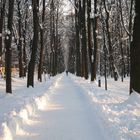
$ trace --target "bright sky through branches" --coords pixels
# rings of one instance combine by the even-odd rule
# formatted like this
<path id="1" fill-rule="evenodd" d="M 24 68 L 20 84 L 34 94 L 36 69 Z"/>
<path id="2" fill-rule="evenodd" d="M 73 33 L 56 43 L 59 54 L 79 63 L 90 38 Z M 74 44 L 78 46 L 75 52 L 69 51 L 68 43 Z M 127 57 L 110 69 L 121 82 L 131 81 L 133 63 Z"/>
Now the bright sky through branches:
<path id="1" fill-rule="evenodd" d="M 64 6 L 63 10 L 65 15 L 68 15 L 69 12 L 70 14 L 73 10 L 73 6 L 69 0 L 64 0 Z"/>

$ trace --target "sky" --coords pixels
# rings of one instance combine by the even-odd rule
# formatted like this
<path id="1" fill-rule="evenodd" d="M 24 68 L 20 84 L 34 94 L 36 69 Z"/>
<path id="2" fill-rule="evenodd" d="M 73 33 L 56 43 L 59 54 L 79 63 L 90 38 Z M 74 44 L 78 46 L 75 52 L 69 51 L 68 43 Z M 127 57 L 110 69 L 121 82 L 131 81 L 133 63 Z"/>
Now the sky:
<path id="1" fill-rule="evenodd" d="M 69 0 L 64 0 L 64 9 L 63 7 L 64 11 L 64 15 L 65 13 L 67 16 L 68 12 L 74 11 L 73 10 L 73 6 Z"/>

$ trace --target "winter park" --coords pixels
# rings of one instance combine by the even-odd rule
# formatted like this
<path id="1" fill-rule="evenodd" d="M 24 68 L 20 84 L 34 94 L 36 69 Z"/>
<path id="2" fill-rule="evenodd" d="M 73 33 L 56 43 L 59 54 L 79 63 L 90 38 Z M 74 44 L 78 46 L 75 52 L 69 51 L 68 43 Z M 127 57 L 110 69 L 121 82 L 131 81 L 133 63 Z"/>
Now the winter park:
<path id="1" fill-rule="evenodd" d="M 140 140 L 140 27 L 140 0 L 0 0 L 0 140 Z"/>

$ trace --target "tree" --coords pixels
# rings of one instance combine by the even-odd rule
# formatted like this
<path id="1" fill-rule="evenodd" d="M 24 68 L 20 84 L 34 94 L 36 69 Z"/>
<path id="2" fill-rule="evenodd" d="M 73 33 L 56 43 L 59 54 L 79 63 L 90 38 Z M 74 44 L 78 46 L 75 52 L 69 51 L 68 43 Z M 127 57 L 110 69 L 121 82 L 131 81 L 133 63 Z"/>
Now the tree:
<path id="1" fill-rule="evenodd" d="M 133 23 L 132 25 L 133 13 L 133 6 L 134 0 L 131 0 L 130 7 L 130 9 L 129 12 L 130 10 L 129 15 L 129 44 L 131 44 L 132 36 L 132 27 Z M 128 45 L 127 50 L 127 64 L 128 62 L 127 71 L 127 75 L 131 74 L 130 73 L 130 47 L 132 46 Z"/>
<path id="2" fill-rule="evenodd" d="M 75 33 L 76 31 L 75 35 L 76 39 L 75 40 L 76 54 L 76 74 L 77 76 L 81 76 L 81 61 L 80 56 L 81 58 L 80 49 L 80 22 L 79 15 L 78 4 L 78 0 L 75 0 L 75 7 L 78 7 L 76 8 L 75 9 L 75 31 L 76 29 Z"/>
<path id="3" fill-rule="evenodd" d="M 22 41 L 24 42 L 23 45 L 23 76 L 26 76 L 27 68 L 27 56 L 26 52 L 27 46 L 26 39 L 27 29 L 28 25 L 27 27 L 28 21 L 27 23 L 28 15 L 28 6 L 26 3 L 25 10 L 25 17 L 24 22 L 23 35 L 24 40 Z"/>
<path id="4" fill-rule="evenodd" d="M 12 26 L 13 20 L 14 4 L 14 0 L 9 0 L 9 6 L 8 13 L 8 17 L 7 30 L 5 40 L 5 50 L 6 48 L 5 55 L 5 65 L 6 81 L 6 92 L 8 93 L 12 93 L 12 89 L 11 78 L 11 62 L 12 54 L 11 50 L 12 51 L 11 47 L 12 39 Z"/>
<path id="5" fill-rule="evenodd" d="M 139 93 L 140 93 L 140 38 L 139 40 L 140 34 L 140 25 L 139 27 L 140 23 L 140 2 L 139 0 L 135 0 L 135 14 L 136 12 L 134 20 L 133 35 L 133 39 L 131 45 L 130 53 L 131 61 L 131 66 L 130 79 L 131 91 L 130 90 L 131 94 L 133 90 Z"/>
<path id="6" fill-rule="evenodd" d="M 22 20 L 21 7 L 20 9 L 21 5 L 21 1 L 19 0 L 15 0 L 17 1 L 18 13 L 18 52 L 19 66 L 19 77 L 23 77 L 24 76 L 23 61 L 23 44 L 22 46 L 23 42 L 23 41 L 22 37 L 23 39 L 22 34 Z"/>
<path id="7" fill-rule="evenodd" d="M 1 0 L 0 13 L 0 57 L 3 57 L 2 56 L 2 52 L 3 44 L 2 40 L 3 34 L 2 36 L 3 28 L 4 18 L 5 14 L 5 10 L 6 0 Z M 1 59 L 3 58 L 0 58 Z"/>
<path id="8" fill-rule="evenodd" d="M 56 41 L 55 34 L 56 30 L 55 25 L 55 14 L 56 10 L 54 2 L 54 0 L 52 0 L 50 4 L 50 46 L 51 50 L 50 57 L 50 72 L 53 77 L 55 74 L 55 59 L 56 45 Z"/>
<path id="9" fill-rule="evenodd" d="M 38 71 L 38 79 L 41 83 L 42 81 L 42 76 L 43 70 L 43 66 L 44 52 L 44 27 L 45 13 L 45 1 L 47 0 L 43 0 L 43 4 L 42 15 L 42 25 L 40 31 L 40 45 L 41 43 L 40 54 L 39 62 Z"/>
<path id="10" fill-rule="evenodd" d="M 34 87 L 34 77 L 35 65 L 37 52 L 39 37 L 39 19 L 38 15 L 39 11 L 39 0 L 32 0 L 33 17 L 33 29 L 34 33 L 33 37 L 33 41 L 31 50 L 32 50 L 31 54 L 31 58 L 28 66 L 28 72 L 27 83 L 27 87 L 31 86 Z"/>
<path id="11" fill-rule="evenodd" d="M 79 5 L 81 9 L 81 14 L 80 12 L 81 20 L 81 44 L 82 58 L 82 76 L 86 78 L 84 79 L 88 79 L 88 68 L 87 53 L 87 43 L 86 28 L 86 0 L 82 0 L 82 3 L 81 0 L 78 1 L 80 1 Z"/>
<path id="12" fill-rule="evenodd" d="M 97 54 L 98 44 L 97 40 L 98 42 L 97 37 L 98 26 L 98 22 L 97 7 L 97 0 L 94 0 L 94 12 L 93 27 L 93 35 L 94 49 L 91 49 L 95 51 L 92 53 L 91 68 L 91 81 L 94 81 L 96 78 L 97 64 Z"/>

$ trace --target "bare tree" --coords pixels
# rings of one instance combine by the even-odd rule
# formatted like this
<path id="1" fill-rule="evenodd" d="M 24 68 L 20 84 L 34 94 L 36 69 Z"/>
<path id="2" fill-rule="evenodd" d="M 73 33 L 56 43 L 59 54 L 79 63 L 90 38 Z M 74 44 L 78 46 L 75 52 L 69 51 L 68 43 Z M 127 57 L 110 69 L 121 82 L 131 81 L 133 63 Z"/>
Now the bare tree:
<path id="1" fill-rule="evenodd" d="M 32 0 L 33 17 L 33 29 L 34 33 L 32 47 L 31 57 L 28 67 L 27 87 L 31 86 L 34 87 L 34 77 L 35 65 L 37 52 L 39 37 L 39 16 L 38 18 L 39 14 L 38 16 L 39 10 L 39 0 Z"/>
<path id="2" fill-rule="evenodd" d="M 42 81 L 42 76 L 43 70 L 43 66 L 44 52 L 44 27 L 45 13 L 45 4 L 46 0 L 43 0 L 43 4 L 42 15 L 42 22 L 40 32 L 40 40 L 41 44 L 40 53 L 39 63 L 38 70 L 38 79 L 41 83 Z"/>
<path id="3" fill-rule="evenodd" d="M 97 13 L 98 15 L 97 10 L 97 0 L 94 0 L 94 12 L 93 27 L 93 35 L 94 49 L 92 49 L 93 53 L 92 54 L 91 69 L 91 81 L 94 81 L 96 78 L 97 64 L 97 54 L 98 44 L 97 40 L 98 42 L 97 38 L 98 24 L 98 17 Z"/>
<path id="4" fill-rule="evenodd" d="M 11 47 L 12 39 L 12 26 L 13 20 L 14 4 L 14 0 L 9 0 L 9 3 L 8 16 L 7 31 L 5 39 L 5 50 L 6 48 L 5 55 L 5 65 L 6 81 L 6 92 L 8 93 L 12 93 L 12 89 L 11 76 L 11 62 L 12 54 L 11 50 L 12 51 Z"/>
<path id="5" fill-rule="evenodd" d="M 76 35 L 75 33 L 76 41 L 75 39 L 76 43 L 75 41 L 76 53 L 76 74 L 77 76 L 81 76 L 81 61 L 80 56 L 81 58 L 80 53 L 80 23 L 79 25 L 80 21 L 79 16 L 79 11 L 76 7 L 75 9 L 75 25 Z M 75 0 L 75 6 L 78 7 L 78 0 Z"/>
<path id="6" fill-rule="evenodd" d="M 0 57 L 3 57 L 2 56 L 2 50 L 3 44 L 2 40 L 3 34 L 2 35 L 3 31 L 3 25 L 4 21 L 5 11 L 6 0 L 1 0 L 0 3 L 1 3 L 0 10 Z M 0 58 L 1 59 L 3 58 Z M 2 60 L 0 60 L 0 61 L 1 61 Z"/>
<path id="7" fill-rule="evenodd" d="M 23 71 L 24 73 L 23 69 L 24 71 L 23 66 L 23 41 L 22 37 L 23 39 L 22 26 L 22 19 L 21 8 L 21 4 L 22 4 L 20 0 L 16 0 L 17 4 L 18 12 L 18 53 L 19 67 L 19 77 L 23 77 L 24 75 Z"/>
<path id="8" fill-rule="evenodd" d="M 139 93 L 140 93 L 140 85 L 139 87 L 140 83 L 140 54 L 139 56 L 140 52 L 140 45 L 139 47 L 140 41 L 139 37 L 140 35 L 140 25 L 139 27 L 140 23 L 140 2 L 139 0 L 135 0 L 135 14 L 136 12 L 134 21 L 133 34 L 133 40 L 131 44 L 131 49 L 130 51 L 131 55 L 130 53 L 131 61 L 131 69 L 130 78 L 131 82 L 130 80 L 131 86 L 131 94 L 133 90 Z"/>
<path id="9" fill-rule="evenodd" d="M 81 44 L 82 58 L 82 76 L 86 78 L 84 79 L 88 79 L 88 68 L 87 53 L 87 43 L 86 28 L 86 0 L 82 0 L 82 4 L 80 0 L 79 6 L 82 6 L 80 7 L 81 9 L 81 14 L 80 12 L 81 20 Z"/>

